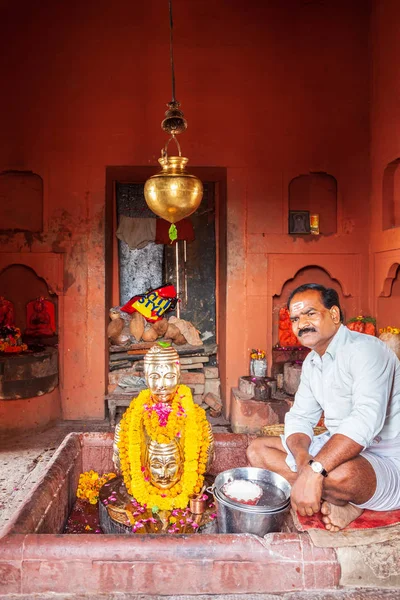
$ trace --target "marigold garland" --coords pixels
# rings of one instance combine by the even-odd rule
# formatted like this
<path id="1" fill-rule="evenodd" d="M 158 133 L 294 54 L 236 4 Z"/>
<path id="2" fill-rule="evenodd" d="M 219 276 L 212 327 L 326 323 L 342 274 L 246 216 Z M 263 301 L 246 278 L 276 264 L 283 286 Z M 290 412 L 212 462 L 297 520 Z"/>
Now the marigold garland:
<path id="1" fill-rule="evenodd" d="M 256 349 L 252 349 L 250 354 L 250 358 L 253 360 L 261 360 L 265 359 L 265 352 L 264 350 Z"/>
<path id="2" fill-rule="evenodd" d="M 16 353 L 26 351 L 28 347 L 26 344 L 22 343 L 21 337 L 21 333 L 20 329 L 14 326 L 5 325 L 5 326 L 0 327 L 0 352 L 9 353 Z"/>
<path id="3" fill-rule="evenodd" d="M 116 477 L 116 473 L 106 473 L 101 476 L 96 472 L 92 470 L 80 474 L 77 492 L 76 494 L 78 498 L 91 503 L 92 504 L 96 504 L 99 499 L 99 489 L 108 481 Z"/>
<path id="4" fill-rule="evenodd" d="M 209 443 L 209 427 L 204 411 L 193 402 L 190 389 L 184 385 L 179 385 L 167 415 L 163 412 L 160 419 L 160 408 L 151 399 L 150 390 L 143 390 L 131 403 L 120 422 L 120 432 L 119 447 L 121 470 L 127 490 L 141 505 L 156 506 L 161 510 L 171 510 L 175 508 L 185 508 L 189 501 L 189 495 L 200 492 L 204 481 Z M 177 437 L 183 437 L 184 449 L 184 461 L 182 477 L 173 487 L 167 490 L 160 490 L 151 484 L 141 463 L 141 450 L 144 440 L 144 428 L 151 439 L 159 443 L 169 443 Z"/>
<path id="5" fill-rule="evenodd" d="M 387 327 L 379 329 L 379 334 L 385 333 L 389 333 L 397 335 L 400 333 L 400 328 L 389 326 L 387 326 Z"/>

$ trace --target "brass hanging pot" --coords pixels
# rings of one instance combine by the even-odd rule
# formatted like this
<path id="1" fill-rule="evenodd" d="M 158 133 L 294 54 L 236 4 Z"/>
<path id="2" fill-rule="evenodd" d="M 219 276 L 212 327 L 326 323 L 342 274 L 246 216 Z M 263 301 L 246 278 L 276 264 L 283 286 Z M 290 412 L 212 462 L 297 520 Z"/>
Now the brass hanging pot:
<path id="1" fill-rule="evenodd" d="M 177 156 L 168 156 L 165 149 L 162 156 L 158 162 L 162 165 L 162 170 L 148 179 L 145 184 L 144 191 L 146 202 L 150 209 L 158 216 L 173 224 L 189 216 L 196 211 L 201 202 L 203 191 L 203 186 L 201 181 L 195 176 L 186 172 L 185 168 L 188 162 L 187 157 Z M 177 142 L 173 135 L 173 139 Z"/>

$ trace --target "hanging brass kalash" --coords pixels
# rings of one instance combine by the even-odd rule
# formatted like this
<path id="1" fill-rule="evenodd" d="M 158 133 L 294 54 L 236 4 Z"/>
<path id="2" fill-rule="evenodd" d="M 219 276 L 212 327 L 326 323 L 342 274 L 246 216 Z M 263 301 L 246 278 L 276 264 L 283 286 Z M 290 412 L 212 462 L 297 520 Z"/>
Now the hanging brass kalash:
<path id="1" fill-rule="evenodd" d="M 195 176 L 189 173 L 185 169 L 189 159 L 182 156 L 180 146 L 176 136 L 186 130 L 187 122 L 180 108 L 180 104 L 175 98 L 175 78 L 173 52 L 173 33 L 172 0 L 169 0 L 170 34 L 170 53 L 172 88 L 172 100 L 167 104 L 168 108 L 165 114 L 165 118 L 161 124 L 162 129 L 171 136 L 161 152 L 161 157 L 158 161 L 162 167 L 161 171 L 148 179 L 145 184 L 144 194 L 147 205 L 155 214 L 171 223 L 170 232 L 170 239 L 174 240 L 177 236 L 175 223 L 194 213 L 201 203 L 203 188 L 202 182 Z M 178 156 L 168 156 L 168 145 L 173 140 L 178 148 Z"/>

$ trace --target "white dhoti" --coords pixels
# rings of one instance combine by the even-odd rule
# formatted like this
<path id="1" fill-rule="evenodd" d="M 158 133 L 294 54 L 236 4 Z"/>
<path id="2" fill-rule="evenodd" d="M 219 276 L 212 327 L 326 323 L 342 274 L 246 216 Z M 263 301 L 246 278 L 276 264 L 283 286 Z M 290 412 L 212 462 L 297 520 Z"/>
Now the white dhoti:
<path id="1" fill-rule="evenodd" d="M 397 438 L 378 441 L 360 453 L 371 465 L 374 470 L 376 476 L 377 484 L 375 492 L 371 498 L 363 504 L 354 506 L 364 509 L 368 509 L 378 511 L 386 511 L 400 509 L 400 434 Z M 314 437 L 309 448 L 309 453 L 313 456 L 317 455 L 320 450 L 331 437 L 329 431 Z M 286 459 L 286 463 L 293 472 L 297 472 L 297 467 L 294 457 L 290 451 L 285 441 L 284 436 L 281 436 L 282 444 L 288 455 Z"/>

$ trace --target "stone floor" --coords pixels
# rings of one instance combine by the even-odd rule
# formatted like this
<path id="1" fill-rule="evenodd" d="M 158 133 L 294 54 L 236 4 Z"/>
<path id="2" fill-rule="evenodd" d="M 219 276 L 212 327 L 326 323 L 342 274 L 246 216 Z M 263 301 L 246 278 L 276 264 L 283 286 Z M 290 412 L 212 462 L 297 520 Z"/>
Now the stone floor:
<path id="1" fill-rule="evenodd" d="M 16 436 L 3 436 L 0 440 L 0 533 L 9 520 L 11 515 L 19 508 L 45 470 L 47 464 L 67 434 L 74 431 L 110 431 L 109 421 L 64 421 L 56 424 L 43 431 L 36 431 Z"/>

